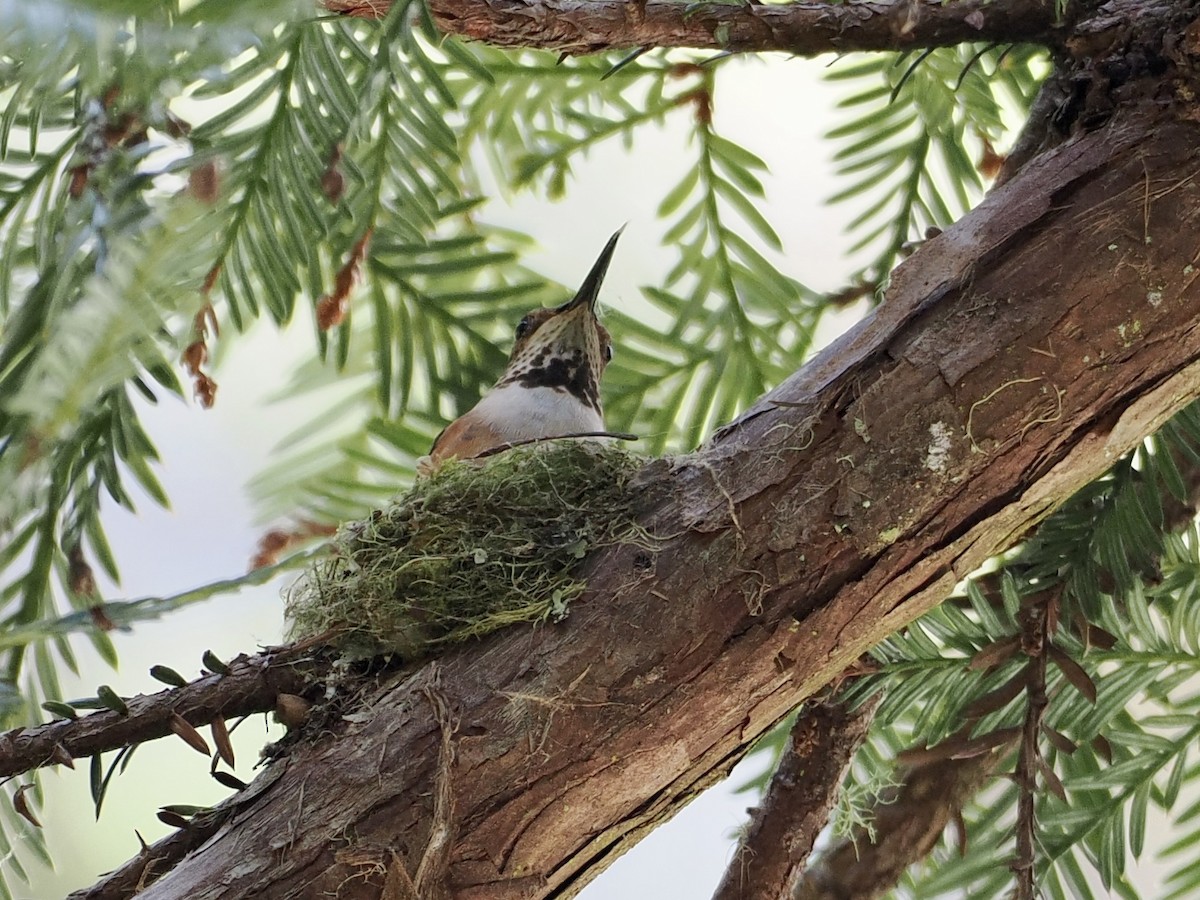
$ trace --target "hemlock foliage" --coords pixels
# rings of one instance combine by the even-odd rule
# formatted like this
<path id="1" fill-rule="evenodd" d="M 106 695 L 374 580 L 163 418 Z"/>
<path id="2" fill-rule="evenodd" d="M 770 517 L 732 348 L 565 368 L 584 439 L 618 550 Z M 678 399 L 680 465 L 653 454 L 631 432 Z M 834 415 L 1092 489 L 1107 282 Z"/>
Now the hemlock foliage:
<path id="1" fill-rule="evenodd" d="M 9 726 L 40 720 L 40 703 L 62 700 L 57 673 L 77 667 L 72 641 L 81 635 L 113 663 L 114 649 L 89 608 L 102 601 L 91 567 L 120 580 L 101 519 L 132 509 L 131 485 L 165 506 L 153 438 L 142 422 L 153 404 L 172 396 L 213 398 L 207 355 L 215 321 L 229 331 L 306 316 L 317 326 L 320 356 L 292 371 L 281 393 L 293 397 L 339 382 L 339 399 L 297 426 L 255 488 L 263 514 L 337 524 L 385 504 L 444 422 L 470 406 L 503 366 L 512 322 L 532 306 L 560 302 L 566 290 L 521 263 L 533 237 L 489 224 L 488 185 L 552 200 L 571 189 L 573 168 L 598 144 L 619 140 L 636 155 L 639 136 L 669 120 L 685 121 L 691 136 L 664 178 L 658 213 L 676 264 L 643 292 L 653 316 L 607 315 L 620 350 L 604 381 L 610 427 L 641 433 L 650 452 L 689 448 L 801 364 L 831 303 L 773 263 L 787 254 L 763 207 L 770 186 L 765 163 L 721 127 L 721 77 L 739 58 L 653 51 L 617 66 L 619 56 L 559 60 L 549 53 L 504 51 L 438 36 L 418 0 L 397 3 L 383 23 L 319 15 L 308 2 L 0 3 L 0 613 L 0 710 Z M 875 650 L 879 672 L 852 685 L 851 695 L 883 694 L 871 734 L 850 777 L 851 797 L 869 796 L 901 749 L 997 733 L 1023 721 L 1027 695 L 1008 689 L 1027 661 L 1018 650 L 973 667 L 980 653 L 1021 635 L 1023 609 L 1052 601 L 1059 621 L 1052 640 L 1069 662 L 1048 666 L 1045 756 L 1063 791 L 1037 786 L 1037 871 L 1045 897 L 1087 896 L 1093 884 L 1133 897 L 1124 870 L 1144 850 L 1148 811 L 1167 810 L 1179 835 L 1162 853 L 1173 866 L 1171 897 L 1193 896 L 1199 882 L 1200 806 L 1179 800 L 1200 781 L 1195 671 L 1200 647 L 1200 540 L 1188 509 L 1200 466 L 1200 414 L 1191 409 L 1073 500 L 954 599 Z M 836 61 L 826 75 L 843 90 L 839 124 L 827 137 L 840 180 L 830 199 L 857 209 L 846 283 L 872 297 L 910 242 L 962 215 L 986 187 L 976 162 L 985 147 L 1006 145 L 1046 65 L 1030 47 L 969 47 Z M 906 877 L 897 896 L 998 895 L 1009 879 L 1016 785 L 990 786 L 967 810 L 968 852 L 943 847 Z M 270 568 L 174 596 L 106 603 L 106 618 L 123 628 L 304 563 L 308 548 Z M 37 831 L 6 802 L 0 810 L 1 898 L 30 878 L 29 855 L 46 857 Z"/>

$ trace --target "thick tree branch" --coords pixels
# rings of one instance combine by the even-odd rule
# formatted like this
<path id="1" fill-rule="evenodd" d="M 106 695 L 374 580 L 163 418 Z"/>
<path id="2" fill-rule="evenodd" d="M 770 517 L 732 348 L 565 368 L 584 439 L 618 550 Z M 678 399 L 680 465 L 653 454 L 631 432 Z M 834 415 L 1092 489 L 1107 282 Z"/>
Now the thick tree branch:
<path id="1" fill-rule="evenodd" d="M 1200 330 L 1196 322 L 1197 280 L 1188 265 L 1200 240 L 1199 127 L 1155 100 L 1120 113 L 1109 126 L 1034 160 L 962 221 L 927 244 L 894 273 L 888 298 L 875 314 L 691 457 L 652 463 L 643 475 L 644 526 L 662 536 L 656 549 L 612 547 L 588 561 L 589 595 L 562 625 L 511 630 L 439 659 L 441 696 L 457 723 L 450 778 L 440 778 L 444 730 L 429 712 L 430 668 L 388 679 L 339 729 L 270 768 L 275 782 L 246 803 L 195 853 L 144 892 L 147 900 L 303 896 L 381 897 L 390 872 L 415 873 L 431 842 L 435 788 L 444 783 L 454 796 L 445 890 L 454 898 L 570 897 L 627 846 L 728 770 L 759 736 L 877 641 L 938 603 L 957 581 L 1016 538 L 1200 392 Z M 278 846 L 280 823 L 287 823 L 288 844 Z"/>
<path id="2" fill-rule="evenodd" d="M 1034 0 L 958 0 L 949 4 L 934 0 L 847 3 L 809 2 L 764 5 L 753 1 L 737 4 L 714 2 L 697 3 L 636 0 L 430 0 L 428 6 L 437 25 L 446 33 L 499 46 L 547 49 L 576 54 L 643 47 L 708 49 L 740 52 L 780 51 L 805 57 L 831 52 L 897 50 L 945 46 L 974 41 L 1055 43 L 1061 35 L 1052 4 Z M 365 18 L 381 18 L 392 7 L 389 0 L 323 0 L 327 10 Z"/>
<path id="3" fill-rule="evenodd" d="M 763 800 L 753 813 L 745 835 L 712 900 L 787 900 L 791 897 L 805 864 L 835 802 L 847 767 L 868 729 L 876 702 L 870 703 L 851 712 L 838 703 L 823 702 L 800 712 Z"/>
<path id="4" fill-rule="evenodd" d="M 229 664 L 229 675 L 212 674 L 190 683 L 185 687 L 165 690 L 152 695 L 141 695 L 127 699 L 128 715 L 107 711 L 90 714 L 75 720 L 61 719 L 39 727 L 17 729 L 0 735 L 0 778 L 14 775 L 42 766 L 62 763 L 65 758 L 81 758 L 170 735 L 172 715 L 178 715 L 195 727 L 204 727 L 217 718 L 226 719 L 273 709 L 280 693 L 302 694 L 316 677 L 330 669 L 330 663 L 312 660 L 285 647 L 276 651 L 253 656 L 240 656 Z"/>

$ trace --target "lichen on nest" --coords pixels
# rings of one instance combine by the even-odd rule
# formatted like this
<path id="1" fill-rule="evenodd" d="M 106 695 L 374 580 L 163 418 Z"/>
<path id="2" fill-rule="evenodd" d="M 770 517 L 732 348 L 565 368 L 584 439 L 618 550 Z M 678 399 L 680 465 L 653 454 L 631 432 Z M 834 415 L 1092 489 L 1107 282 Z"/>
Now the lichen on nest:
<path id="1" fill-rule="evenodd" d="M 480 464 L 449 463 L 387 507 L 339 528 L 331 553 L 312 566 L 289 591 L 287 610 L 293 639 L 322 635 L 346 655 L 358 658 L 396 652 L 407 660 L 427 656 L 443 644 L 477 637 L 512 623 L 560 619 L 585 586 L 576 573 L 579 561 L 593 548 L 634 538 L 634 498 L 627 485 L 644 460 L 614 447 L 593 442 L 563 441 L 509 450 Z"/>

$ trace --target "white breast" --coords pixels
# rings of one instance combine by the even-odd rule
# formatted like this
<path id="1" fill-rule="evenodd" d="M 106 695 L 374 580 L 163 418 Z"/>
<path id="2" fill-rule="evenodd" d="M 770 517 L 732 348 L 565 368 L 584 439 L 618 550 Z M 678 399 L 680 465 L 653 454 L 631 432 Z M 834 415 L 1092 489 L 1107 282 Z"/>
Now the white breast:
<path id="1" fill-rule="evenodd" d="M 474 410 L 508 442 L 606 430 L 602 416 L 567 392 L 544 387 L 529 388 L 512 383 L 495 388 L 481 399 Z"/>

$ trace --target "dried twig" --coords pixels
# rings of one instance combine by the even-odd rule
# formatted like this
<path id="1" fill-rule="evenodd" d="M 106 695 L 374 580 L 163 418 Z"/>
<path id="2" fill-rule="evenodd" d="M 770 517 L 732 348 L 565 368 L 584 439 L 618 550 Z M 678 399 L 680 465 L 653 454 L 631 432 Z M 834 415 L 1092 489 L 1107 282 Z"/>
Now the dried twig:
<path id="1" fill-rule="evenodd" d="M 1035 900 L 1037 893 L 1034 868 L 1036 832 L 1035 805 L 1038 772 L 1046 767 L 1040 751 L 1040 740 L 1042 721 L 1048 701 L 1046 693 L 1046 677 L 1050 640 L 1050 606 L 1057 598 L 1049 597 L 1033 603 L 1021 610 L 1022 650 L 1030 659 L 1025 671 L 1026 710 L 1014 778 L 1018 791 L 1017 823 L 1015 832 L 1016 855 L 1011 868 L 1016 876 L 1015 897 L 1019 900 Z"/>
<path id="2" fill-rule="evenodd" d="M 172 734 L 172 725 L 180 719 L 192 726 L 209 726 L 216 718 L 231 718 L 272 709 L 280 692 L 301 694 L 331 663 L 306 657 L 300 658 L 286 647 L 256 655 L 239 657 L 230 663 L 230 675 L 208 675 L 181 687 L 127 699 L 128 715 L 108 711 L 98 712 L 76 719 L 62 719 L 42 726 L 12 730 L 0 736 L 0 777 L 10 777 L 43 766 L 64 762 L 64 758 L 82 758 Z"/>

